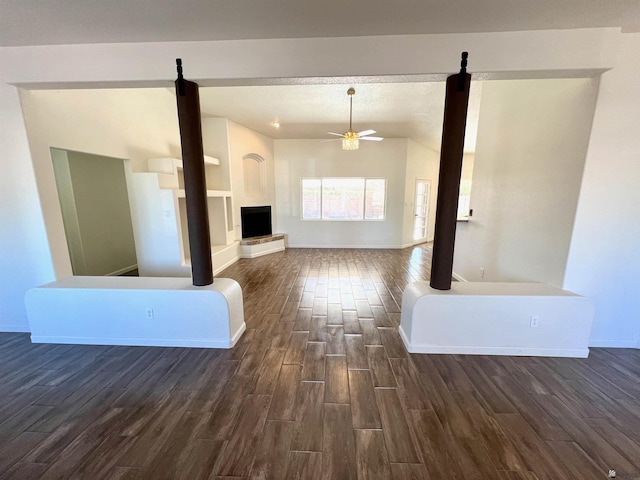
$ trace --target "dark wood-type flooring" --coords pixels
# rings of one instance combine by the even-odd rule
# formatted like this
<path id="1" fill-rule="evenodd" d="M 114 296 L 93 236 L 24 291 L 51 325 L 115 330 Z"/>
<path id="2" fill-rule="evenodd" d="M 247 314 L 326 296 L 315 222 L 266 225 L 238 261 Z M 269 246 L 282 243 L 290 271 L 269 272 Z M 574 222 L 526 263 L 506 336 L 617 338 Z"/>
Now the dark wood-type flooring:
<path id="1" fill-rule="evenodd" d="M 31 345 L 26 334 L 0 334 L 0 479 L 241 479 L 410 479 L 583 480 L 607 478 L 609 469 L 616 469 L 618 479 L 640 479 L 640 350 L 592 349 L 590 359 L 571 359 L 407 354 L 397 332 L 402 291 L 409 281 L 428 279 L 431 247 L 420 246 L 402 250 L 293 250 L 235 263 L 220 276 L 235 278 L 243 287 L 247 331 L 233 350 L 59 345 Z"/>

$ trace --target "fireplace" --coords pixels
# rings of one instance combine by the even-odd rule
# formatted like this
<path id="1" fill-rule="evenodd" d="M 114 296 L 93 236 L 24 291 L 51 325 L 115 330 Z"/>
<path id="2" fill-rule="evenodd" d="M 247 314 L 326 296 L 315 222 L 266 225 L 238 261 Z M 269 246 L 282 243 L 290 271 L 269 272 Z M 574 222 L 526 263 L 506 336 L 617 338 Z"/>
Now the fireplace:
<path id="1" fill-rule="evenodd" d="M 256 207 L 241 207 L 241 217 L 242 239 L 260 236 L 272 235 L 271 206 L 258 206 Z"/>

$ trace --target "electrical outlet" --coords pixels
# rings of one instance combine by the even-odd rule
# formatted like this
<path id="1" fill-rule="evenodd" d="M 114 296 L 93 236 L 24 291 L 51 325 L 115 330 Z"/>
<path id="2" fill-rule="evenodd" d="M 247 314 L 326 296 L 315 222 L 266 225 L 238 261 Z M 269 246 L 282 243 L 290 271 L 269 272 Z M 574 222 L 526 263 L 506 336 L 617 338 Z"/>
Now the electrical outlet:
<path id="1" fill-rule="evenodd" d="M 536 315 L 532 315 L 530 318 L 530 327 L 533 328 L 538 328 L 539 326 L 539 317 Z"/>
<path id="2" fill-rule="evenodd" d="M 153 319 L 154 317 L 154 312 L 152 308 L 148 308 L 147 310 L 146 308 L 146 318 L 149 319 Z"/>
<path id="3" fill-rule="evenodd" d="M 485 272 L 485 270 L 482 266 L 480 269 L 480 277 L 483 278 L 484 278 Z"/>

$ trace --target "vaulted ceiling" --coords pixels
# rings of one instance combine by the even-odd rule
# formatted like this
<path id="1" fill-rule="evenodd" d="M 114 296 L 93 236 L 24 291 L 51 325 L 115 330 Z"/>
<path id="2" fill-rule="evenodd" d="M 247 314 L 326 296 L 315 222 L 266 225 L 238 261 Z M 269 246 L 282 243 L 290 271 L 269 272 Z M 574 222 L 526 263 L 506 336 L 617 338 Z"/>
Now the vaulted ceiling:
<path id="1" fill-rule="evenodd" d="M 343 133 L 349 127 L 349 98 L 346 92 L 350 86 L 355 87 L 356 93 L 353 99 L 353 128 L 357 131 L 372 129 L 385 138 L 410 138 L 439 152 L 441 142 L 445 87 L 444 82 L 414 83 L 376 83 L 316 85 L 297 85 L 201 88 L 200 94 L 202 116 L 219 116 L 228 118 L 272 138 L 281 139 L 330 139 L 329 131 Z M 482 82 L 473 82 L 470 97 L 465 151 L 474 151 Z M 274 120 L 280 123 L 280 129 L 273 126 Z"/>

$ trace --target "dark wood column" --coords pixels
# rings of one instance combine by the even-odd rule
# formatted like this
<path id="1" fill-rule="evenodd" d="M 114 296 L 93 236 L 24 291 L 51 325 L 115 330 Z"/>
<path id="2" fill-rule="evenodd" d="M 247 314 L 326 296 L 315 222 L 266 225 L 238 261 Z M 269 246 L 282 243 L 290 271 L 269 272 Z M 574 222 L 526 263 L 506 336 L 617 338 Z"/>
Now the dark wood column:
<path id="1" fill-rule="evenodd" d="M 209 285 L 213 283 L 213 273 L 205 172 L 198 84 L 183 79 L 181 59 L 177 59 L 178 77 L 175 83 L 182 153 L 189 244 L 191 260 L 193 285 L 198 286 Z"/>
<path id="2" fill-rule="evenodd" d="M 434 289 L 447 290 L 451 288 L 457 213 L 467 112 L 471 75 L 466 72 L 467 52 L 462 53 L 462 67 L 460 73 L 447 78 L 439 178 L 435 230 L 430 285 Z"/>

